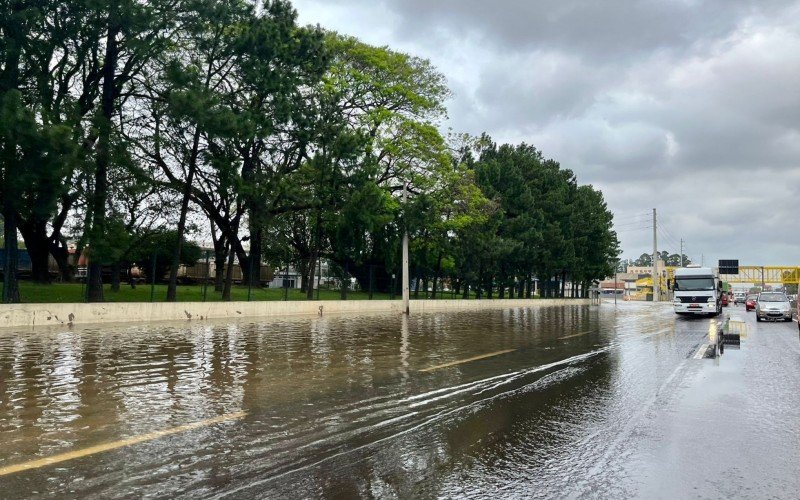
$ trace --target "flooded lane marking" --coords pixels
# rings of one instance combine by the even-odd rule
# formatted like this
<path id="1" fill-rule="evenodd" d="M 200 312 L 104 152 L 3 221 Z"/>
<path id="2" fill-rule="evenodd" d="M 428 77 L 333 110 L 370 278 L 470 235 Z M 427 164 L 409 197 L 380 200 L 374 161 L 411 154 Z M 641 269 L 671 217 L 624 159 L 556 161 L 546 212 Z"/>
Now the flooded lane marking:
<path id="1" fill-rule="evenodd" d="M 52 456 L 0 468 L 0 476 L 12 474 L 23 471 L 39 468 L 112 450 L 144 442 L 179 433 L 228 421 L 240 419 L 246 416 L 246 412 L 237 412 L 216 417 L 172 428 L 145 434 L 126 439 L 110 442 Z"/>
<path id="2" fill-rule="evenodd" d="M 421 372 L 428 372 L 440 369 L 458 365 L 474 361 L 488 358 L 505 354 L 515 351 L 517 349 L 509 349 L 507 350 L 499 351 L 469 358 L 461 360 L 451 362 L 426 368 L 418 370 Z"/>
<path id="3" fill-rule="evenodd" d="M 589 334 L 594 332 L 594 330 L 589 330 L 591 331 L 582 332 L 570 335 L 559 337 L 556 339 L 561 340 L 572 338 Z"/>
<path id="4" fill-rule="evenodd" d="M 709 346 L 709 344 L 701 344 L 698 350 L 693 357 L 693 359 L 703 359 L 704 355 L 707 350 Z"/>

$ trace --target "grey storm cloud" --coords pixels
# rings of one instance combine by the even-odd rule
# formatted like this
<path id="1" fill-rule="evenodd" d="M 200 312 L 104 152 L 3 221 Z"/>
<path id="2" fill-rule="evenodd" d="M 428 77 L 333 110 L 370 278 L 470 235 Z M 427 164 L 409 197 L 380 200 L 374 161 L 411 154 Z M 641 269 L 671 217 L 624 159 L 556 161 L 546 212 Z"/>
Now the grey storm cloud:
<path id="1" fill-rule="evenodd" d="M 612 0 L 600 2 L 592 0 L 485 1 L 473 0 L 296 0 L 302 23 L 315 24 L 430 59 L 448 79 L 454 98 L 448 103 L 449 120 L 441 126 L 475 134 L 487 131 L 497 142 L 529 142 L 577 173 L 580 181 L 601 188 L 616 218 L 625 258 L 652 250 L 652 233 L 639 220 L 654 206 L 660 212 L 662 248 L 675 253 L 683 238 L 693 259 L 737 258 L 748 264 L 799 264 L 800 233 L 790 226 L 800 208 L 800 0 Z"/>

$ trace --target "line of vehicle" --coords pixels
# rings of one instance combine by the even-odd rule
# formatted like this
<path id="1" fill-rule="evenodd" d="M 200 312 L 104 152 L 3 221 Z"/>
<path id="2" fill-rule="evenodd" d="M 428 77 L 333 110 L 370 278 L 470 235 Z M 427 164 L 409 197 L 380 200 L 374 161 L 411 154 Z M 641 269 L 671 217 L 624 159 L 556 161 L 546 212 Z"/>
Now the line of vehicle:
<path id="1" fill-rule="evenodd" d="M 516 351 L 516 349 L 507 349 L 509 350 L 504 350 L 481 355 L 469 358 L 446 363 L 418 370 L 421 372 L 429 372 L 440 369 L 454 366 L 471 362 L 501 355 Z"/>
<path id="2" fill-rule="evenodd" d="M 247 413 L 242 411 L 228 414 L 171 428 L 153 432 L 121 440 L 101 444 L 64 453 L 0 468 L 0 476 L 3 476 L 33 469 L 40 468 L 112 450 L 121 448 L 196 429 L 243 418 Z"/>

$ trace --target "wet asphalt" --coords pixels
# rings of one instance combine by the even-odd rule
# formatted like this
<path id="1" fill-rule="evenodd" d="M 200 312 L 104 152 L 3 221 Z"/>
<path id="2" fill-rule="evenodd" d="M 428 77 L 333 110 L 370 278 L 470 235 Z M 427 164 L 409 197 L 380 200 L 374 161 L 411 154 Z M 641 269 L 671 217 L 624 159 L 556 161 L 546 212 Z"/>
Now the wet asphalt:
<path id="1" fill-rule="evenodd" d="M 436 497 L 523 498 L 798 498 L 800 490 L 800 341 L 797 323 L 759 323 L 741 306 L 727 308 L 724 313 L 747 322 L 747 332 L 739 350 L 729 348 L 717 359 L 702 358 L 716 319 L 675 317 L 668 304 L 606 303 L 599 307 L 579 306 L 426 314 L 405 318 L 395 315 L 337 316 L 227 323 L 99 326 L 95 328 L 0 332 L 0 498 L 116 498 L 120 497 L 265 498 L 431 498 Z"/>

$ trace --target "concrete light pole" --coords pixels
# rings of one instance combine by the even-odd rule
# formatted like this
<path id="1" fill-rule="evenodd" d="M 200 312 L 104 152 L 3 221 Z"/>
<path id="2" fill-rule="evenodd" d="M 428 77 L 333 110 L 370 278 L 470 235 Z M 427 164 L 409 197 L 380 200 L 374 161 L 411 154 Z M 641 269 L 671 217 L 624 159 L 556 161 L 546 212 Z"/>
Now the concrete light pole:
<path id="1" fill-rule="evenodd" d="M 656 210 L 654 207 L 653 212 L 653 272 L 652 276 L 653 286 L 653 298 L 654 302 L 659 302 L 660 300 L 659 273 L 658 268 L 657 233 L 657 217 Z"/>

